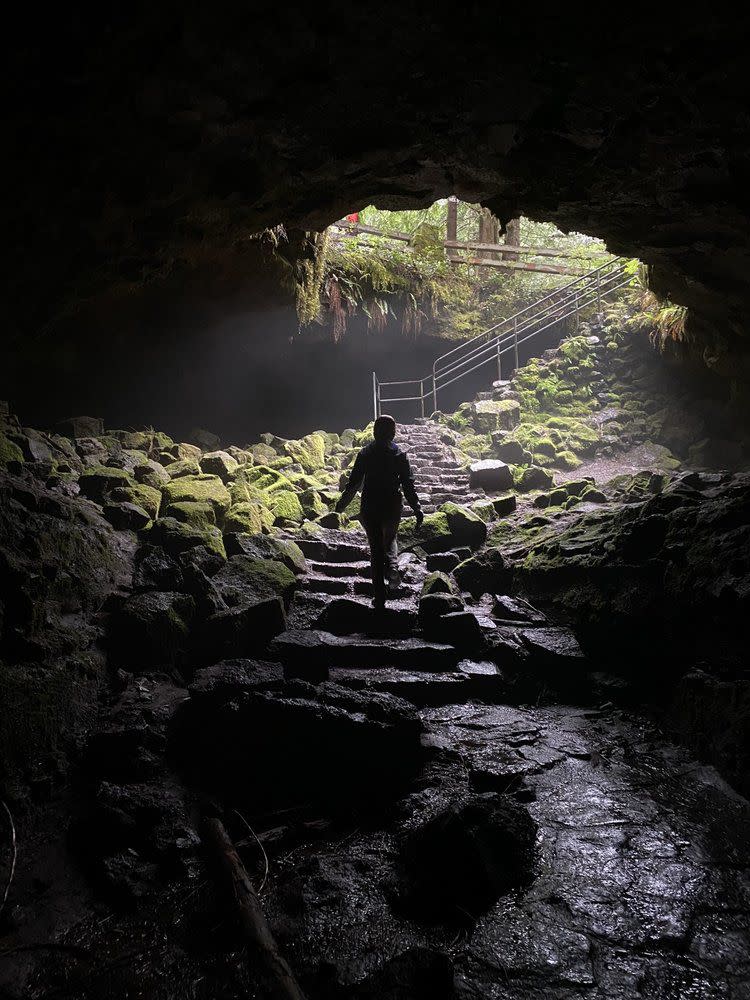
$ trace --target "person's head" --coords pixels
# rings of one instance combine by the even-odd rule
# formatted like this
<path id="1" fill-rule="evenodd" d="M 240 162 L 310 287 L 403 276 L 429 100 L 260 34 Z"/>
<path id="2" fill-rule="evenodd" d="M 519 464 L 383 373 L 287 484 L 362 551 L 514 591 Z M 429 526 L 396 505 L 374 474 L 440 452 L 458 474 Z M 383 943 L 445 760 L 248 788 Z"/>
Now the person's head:
<path id="1" fill-rule="evenodd" d="M 373 434 L 374 438 L 377 443 L 389 443 L 394 439 L 396 432 L 396 423 L 393 417 L 389 415 L 382 415 L 375 420 L 373 428 Z"/>

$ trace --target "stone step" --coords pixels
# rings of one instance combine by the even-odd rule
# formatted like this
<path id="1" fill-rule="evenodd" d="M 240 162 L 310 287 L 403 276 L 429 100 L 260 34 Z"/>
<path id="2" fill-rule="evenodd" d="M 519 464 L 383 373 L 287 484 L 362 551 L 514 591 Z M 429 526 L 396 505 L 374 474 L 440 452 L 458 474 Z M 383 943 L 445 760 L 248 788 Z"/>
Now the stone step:
<path id="1" fill-rule="evenodd" d="M 455 670 L 459 657 L 453 646 L 425 641 L 417 638 L 390 638 L 386 641 L 361 635 L 339 636 L 321 630 L 289 630 L 277 636 L 269 646 L 269 655 L 281 661 L 292 675 L 304 678 L 306 671 L 312 676 L 319 676 L 321 667 L 355 669 L 388 667 L 418 672 L 442 673 Z"/>
<path id="2" fill-rule="evenodd" d="M 388 667 L 375 671 L 363 669 L 348 669 L 336 667 L 330 671 L 330 679 L 337 684 L 356 690 L 389 693 L 404 699 L 419 707 L 435 707 L 450 704 L 461 704 L 471 696 L 468 677 L 453 672 L 435 673 L 415 672 Z"/>
<path id="3" fill-rule="evenodd" d="M 313 561 L 308 561 L 308 572 L 315 576 L 336 577 L 349 577 L 356 576 L 369 577 L 370 573 L 370 564 L 369 560 L 363 560 L 355 562 L 349 562 L 337 563 L 311 560 Z"/>
<path id="4" fill-rule="evenodd" d="M 337 596 L 349 595 L 353 594 L 366 597 L 371 597 L 373 593 L 373 586 L 371 580 L 356 576 L 344 577 L 331 577 L 308 574 L 302 580 L 299 593 L 327 594 Z M 420 588 L 415 584 L 403 583 L 393 594 L 394 597 L 406 597 L 415 593 Z"/>
<path id="5" fill-rule="evenodd" d="M 330 542 L 324 539 L 296 538 L 297 543 L 306 557 L 315 561 L 336 563 L 353 562 L 359 562 L 369 558 L 369 552 L 366 541 L 356 542 Z"/>
<path id="6" fill-rule="evenodd" d="M 418 616 L 414 605 L 397 605 L 389 606 L 376 612 L 366 600 L 349 597 L 342 597 L 327 602 L 317 618 L 315 628 L 339 636 L 356 634 L 371 637 L 379 637 L 386 641 L 393 637 L 403 637 L 412 635 L 418 630 Z"/>

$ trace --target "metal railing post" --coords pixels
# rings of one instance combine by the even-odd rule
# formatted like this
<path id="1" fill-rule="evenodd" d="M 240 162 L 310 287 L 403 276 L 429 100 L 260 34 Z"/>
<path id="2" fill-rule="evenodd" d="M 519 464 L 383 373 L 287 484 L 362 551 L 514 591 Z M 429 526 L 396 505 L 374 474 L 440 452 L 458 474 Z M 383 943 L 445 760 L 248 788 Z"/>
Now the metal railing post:
<path id="1" fill-rule="evenodd" d="M 425 416 L 425 411 L 424 398 L 425 400 L 424 391 L 424 382 L 423 378 L 420 382 L 420 395 L 421 413 L 421 417 L 424 418 Z"/>
<path id="2" fill-rule="evenodd" d="M 437 387 L 436 378 L 435 367 L 433 364 L 433 373 L 432 377 L 433 387 L 433 412 L 436 412 L 438 408 L 437 402 L 438 398 L 437 393 Z"/>
<path id="3" fill-rule="evenodd" d="M 518 332 L 517 319 L 514 315 L 513 322 L 514 344 L 514 351 L 515 369 L 518 370 L 519 366 L 518 343 Z"/>
<path id="4" fill-rule="evenodd" d="M 372 373 L 373 385 L 373 404 L 374 418 L 372 419 L 377 419 L 379 415 L 378 410 L 378 388 L 377 377 L 375 372 Z"/>
<path id="5" fill-rule="evenodd" d="M 498 381 L 502 381 L 502 373 L 501 360 L 500 345 L 499 338 L 496 343 L 497 351 L 497 375 Z"/>
<path id="6" fill-rule="evenodd" d="M 597 269 L 596 276 L 596 284 L 597 306 L 597 314 L 601 317 L 602 308 L 601 299 L 600 278 L 600 274 Z"/>

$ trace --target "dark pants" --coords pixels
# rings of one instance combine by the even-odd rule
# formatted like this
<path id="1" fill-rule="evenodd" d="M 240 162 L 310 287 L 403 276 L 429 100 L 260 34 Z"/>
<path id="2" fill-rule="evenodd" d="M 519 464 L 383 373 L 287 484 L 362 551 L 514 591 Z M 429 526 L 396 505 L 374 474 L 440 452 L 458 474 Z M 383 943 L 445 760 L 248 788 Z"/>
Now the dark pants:
<path id="1" fill-rule="evenodd" d="M 370 547 L 373 590 L 373 596 L 376 603 L 384 603 L 386 596 L 386 583 L 395 589 L 399 583 L 399 578 L 397 562 L 398 554 L 396 538 L 402 510 L 395 512 L 381 513 L 369 512 L 360 516 L 367 535 Z"/>

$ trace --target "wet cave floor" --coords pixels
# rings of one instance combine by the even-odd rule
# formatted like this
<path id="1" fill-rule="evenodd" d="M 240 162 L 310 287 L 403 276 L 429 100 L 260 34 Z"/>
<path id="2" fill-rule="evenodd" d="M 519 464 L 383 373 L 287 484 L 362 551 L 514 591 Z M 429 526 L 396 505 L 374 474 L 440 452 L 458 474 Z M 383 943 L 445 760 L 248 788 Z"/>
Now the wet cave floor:
<path id="1" fill-rule="evenodd" d="M 362 808 L 291 849 L 270 853 L 270 869 L 261 897 L 273 929 L 309 997 L 441 997 L 551 1000 L 639 998 L 740 999 L 750 996 L 750 806 L 709 768 L 702 766 L 650 725 L 615 708 L 515 707 L 469 703 L 422 710 L 424 766 L 406 796 L 389 805 L 378 822 Z M 256 987 L 233 923 L 203 866 L 197 863 L 190 878 L 144 900 L 136 915 L 117 916 L 102 907 L 63 939 L 66 947 L 42 961 L 28 986 L 27 997 L 191 998 L 265 996 Z M 523 805 L 538 826 L 528 883 L 514 888 L 477 912 L 415 914 L 403 901 L 402 838 L 458 800 L 498 793 Z M 431 859 L 435 883 L 450 881 L 450 868 L 464 862 L 448 851 Z M 257 856 L 251 843 L 245 845 L 248 859 Z"/>

